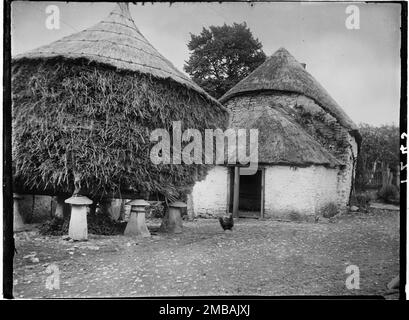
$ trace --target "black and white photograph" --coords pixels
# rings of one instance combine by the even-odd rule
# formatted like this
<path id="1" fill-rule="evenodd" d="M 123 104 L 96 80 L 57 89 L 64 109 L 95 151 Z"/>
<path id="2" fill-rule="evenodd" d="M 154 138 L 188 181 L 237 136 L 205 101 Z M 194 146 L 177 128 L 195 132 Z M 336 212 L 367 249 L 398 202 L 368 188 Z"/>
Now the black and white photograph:
<path id="1" fill-rule="evenodd" d="M 395 2 L 103 2 L 5 1 L 4 32 L 3 79 L 3 297 L 9 299 L 57 299 L 164 298 L 155 313 L 162 316 L 229 315 L 248 317 L 254 312 L 250 300 L 210 303 L 200 309 L 184 306 L 180 299 L 177 307 L 166 303 L 166 298 L 328 298 L 405 300 L 406 275 L 406 133 L 407 3 Z"/>

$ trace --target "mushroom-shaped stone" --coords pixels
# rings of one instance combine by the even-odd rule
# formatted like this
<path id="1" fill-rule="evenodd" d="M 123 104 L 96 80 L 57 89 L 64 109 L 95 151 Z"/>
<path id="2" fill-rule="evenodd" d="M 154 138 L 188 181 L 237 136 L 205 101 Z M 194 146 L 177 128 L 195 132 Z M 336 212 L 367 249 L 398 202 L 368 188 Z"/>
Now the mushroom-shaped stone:
<path id="1" fill-rule="evenodd" d="M 87 206 L 93 203 L 93 201 L 87 197 L 79 195 L 75 195 L 65 200 L 65 203 L 71 204 L 71 214 L 69 226 L 69 237 L 74 240 L 87 240 L 88 235 L 87 224 Z"/>
<path id="2" fill-rule="evenodd" d="M 187 204 L 183 202 L 179 201 L 177 201 L 172 203 L 168 206 L 175 208 L 186 208 L 187 206 Z"/>
<path id="3" fill-rule="evenodd" d="M 25 225 L 22 217 L 20 211 L 20 200 L 24 199 L 23 197 L 17 194 L 13 194 L 13 228 L 14 232 L 21 231 L 25 229 Z"/>
<path id="4" fill-rule="evenodd" d="M 175 201 L 177 202 L 174 202 L 169 205 L 169 209 L 167 213 L 163 219 L 162 224 L 160 228 L 163 231 L 171 233 L 182 233 L 183 226 L 182 221 L 182 209 L 186 208 L 187 204 L 183 202 L 179 201 Z"/>
<path id="5" fill-rule="evenodd" d="M 148 202 L 142 199 L 131 200 L 126 204 L 131 206 L 131 211 L 129 219 L 126 227 L 124 233 L 125 236 L 148 237 L 150 237 L 150 233 L 147 227 L 145 217 L 145 208 L 150 205 Z"/>

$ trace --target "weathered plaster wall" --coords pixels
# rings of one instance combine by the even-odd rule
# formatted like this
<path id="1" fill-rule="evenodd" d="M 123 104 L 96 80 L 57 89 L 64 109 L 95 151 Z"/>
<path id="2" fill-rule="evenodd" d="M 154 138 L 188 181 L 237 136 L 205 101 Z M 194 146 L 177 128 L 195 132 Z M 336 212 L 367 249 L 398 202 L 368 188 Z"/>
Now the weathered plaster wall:
<path id="1" fill-rule="evenodd" d="M 295 211 L 302 215 L 311 215 L 318 214 L 321 208 L 330 202 L 336 203 L 339 197 L 337 188 L 338 174 L 338 170 L 326 168 L 322 166 L 310 166 L 305 168 L 284 166 L 267 166 L 265 174 L 265 217 L 278 218 L 288 218 L 288 214 Z M 195 216 L 215 216 L 227 213 L 228 171 L 226 167 L 218 166 L 210 170 L 204 181 L 197 182 L 191 195 L 193 202 L 192 208 Z"/>
<path id="2" fill-rule="evenodd" d="M 198 216 L 202 215 L 207 216 L 207 215 L 214 216 L 226 213 L 227 207 L 228 179 L 228 171 L 227 167 L 217 166 L 209 171 L 205 179 L 196 183 L 190 196 L 193 203 L 192 207 L 194 213 L 189 212 L 190 217 L 193 215 Z"/>
<path id="3" fill-rule="evenodd" d="M 318 214 L 320 209 L 329 202 L 336 202 L 338 197 L 337 192 L 337 176 L 338 170 L 326 168 L 322 166 L 310 166 L 305 168 L 284 166 L 272 166 L 266 168 L 265 177 L 265 217 L 287 218 L 289 213 L 294 211 L 302 215 L 311 215 Z"/>

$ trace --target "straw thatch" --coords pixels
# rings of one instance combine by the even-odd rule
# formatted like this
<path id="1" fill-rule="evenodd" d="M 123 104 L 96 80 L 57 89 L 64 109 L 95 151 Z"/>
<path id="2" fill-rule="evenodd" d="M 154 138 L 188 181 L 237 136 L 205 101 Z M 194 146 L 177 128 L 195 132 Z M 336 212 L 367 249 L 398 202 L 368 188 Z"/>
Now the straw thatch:
<path id="1" fill-rule="evenodd" d="M 196 181 L 204 177 L 209 167 L 202 165 L 152 165 L 149 154 L 154 142 L 150 142 L 150 132 L 160 127 L 172 132 L 172 121 L 182 121 L 182 129 L 195 128 L 204 133 L 205 128 L 226 128 L 228 114 L 224 108 L 185 76 L 179 72 L 151 46 L 135 27 L 126 5 L 120 5 L 104 21 L 89 29 L 33 51 L 18 56 L 12 61 L 13 161 L 14 188 L 20 192 L 69 193 L 76 191 L 94 196 L 117 195 L 123 190 L 141 194 L 149 193 L 172 198 L 187 193 Z"/>
<path id="2" fill-rule="evenodd" d="M 258 162 L 261 164 L 275 164 L 299 166 L 318 165 L 322 165 L 330 167 L 335 167 L 343 164 L 330 153 L 319 143 L 315 139 L 305 132 L 301 126 L 294 121 L 295 120 L 282 111 L 271 108 L 267 108 L 260 112 L 239 113 L 233 114 L 230 126 L 232 128 L 244 128 L 249 129 L 258 128 L 258 139 L 259 143 L 258 154 Z M 249 156 L 251 150 L 247 150 Z"/>
<path id="3" fill-rule="evenodd" d="M 252 92 L 265 91 L 280 91 L 297 93 L 302 94 L 312 99 L 326 111 L 333 116 L 359 140 L 360 138 L 357 126 L 353 122 L 348 116 L 326 91 L 305 69 L 286 49 L 280 48 L 269 58 L 248 76 L 227 92 L 220 100 L 223 104 L 235 96 Z"/>
<path id="4" fill-rule="evenodd" d="M 164 57 L 149 43 L 136 26 L 131 16 L 127 3 L 119 3 L 106 19 L 91 27 L 78 33 L 70 35 L 52 43 L 13 57 L 14 61 L 25 59 L 48 59 L 52 58 L 81 59 L 85 58 L 89 61 L 95 62 L 112 66 L 120 70 L 133 71 L 150 75 L 158 78 L 167 79 L 169 78 L 198 92 L 213 102 L 216 102 L 212 97 L 185 75 L 174 67 L 172 63 Z"/>

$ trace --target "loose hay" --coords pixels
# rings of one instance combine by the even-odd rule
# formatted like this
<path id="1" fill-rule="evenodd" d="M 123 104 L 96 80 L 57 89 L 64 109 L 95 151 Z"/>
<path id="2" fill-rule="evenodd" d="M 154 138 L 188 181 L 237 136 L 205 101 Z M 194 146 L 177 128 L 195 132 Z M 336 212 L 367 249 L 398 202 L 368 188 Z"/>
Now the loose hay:
<path id="1" fill-rule="evenodd" d="M 31 190 L 49 193 L 72 193 L 74 189 L 74 172 L 79 173 L 81 192 L 95 196 L 119 194 L 123 190 L 155 193 L 170 197 L 178 197 L 188 192 L 196 180 L 203 179 L 210 165 L 153 165 L 149 156 L 150 148 L 155 144 L 150 141 L 150 132 L 158 127 L 172 132 L 172 121 L 182 121 L 182 129 L 195 128 L 201 131 L 204 137 L 204 129 L 225 128 L 227 124 L 227 114 L 225 110 L 205 97 L 175 82 L 163 80 L 132 72 L 119 72 L 108 66 L 92 64 L 83 59 L 69 62 L 61 59 L 35 60 L 21 59 L 14 63 L 12 69 L 13 126 L 13 163 L 15 191 Z"/>

